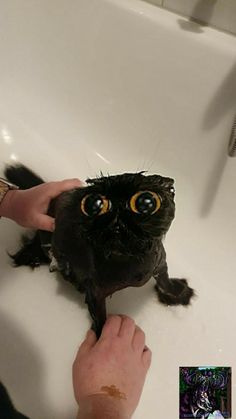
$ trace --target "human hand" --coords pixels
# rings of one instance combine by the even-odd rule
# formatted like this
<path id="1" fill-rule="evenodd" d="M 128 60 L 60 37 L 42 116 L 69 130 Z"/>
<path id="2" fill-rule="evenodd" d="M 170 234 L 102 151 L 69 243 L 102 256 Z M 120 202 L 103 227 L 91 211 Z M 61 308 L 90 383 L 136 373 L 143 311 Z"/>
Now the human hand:
<path id="1" fill-rule="evenodd" d="M 70 179 L 57 182 L 49 182 L 24 190 L 9 190 L 6 194 L 0 206 L 0 215 L 11 219 L 20 225 L 24 227 L 49 231 L 53 231 L 55 226 L 55 219 L 47 215 L 48 208 L 51 200 L 63 192 L 75 188 L 82 187 L 82 182 L 78 179 Z"/>
<path id="2" fill-rule="evenodd" d="M 126 417 L 130 418 L 136 408 L 140 398 L 146 375 L 151 363 L 151 352 L 145 345 L 145 334 L 135 323 L 132 319 L 126 316 L 121 316 L 115 315 L 108 318 L 103 328 L 100 338 L 97 340 L 94 331 L 89 330 L 85 339 L 79 349 L 73 365 L 73 382 L 75 398 L 80 407 L 86 405 L 86 399 L 91 404 L 91 396 L 100 394 L 110 401 L 113 400 L 119 410 L 123 412 L 121 418 Z"/>

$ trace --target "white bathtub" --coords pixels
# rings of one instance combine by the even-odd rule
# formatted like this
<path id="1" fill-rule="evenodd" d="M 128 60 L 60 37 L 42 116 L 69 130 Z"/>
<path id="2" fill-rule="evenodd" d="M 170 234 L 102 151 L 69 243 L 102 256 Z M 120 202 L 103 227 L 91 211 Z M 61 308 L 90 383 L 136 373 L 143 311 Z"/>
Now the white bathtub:
<path id="1" fill-rule="evenodd" d="M 236 178 L 236 159 L 227 157 L 227 147 L 236 106 L 236 37 L 193 23 L 188 24 L 179 16 L 136 0 L 52 0 L 48 1 L 1 0 L 0 49 L 0 103 L 1 167 L 7 162 L 19 160 L 49 180 L 78 176 L 82 179 L 100 173 L 119 173 L 144 169 L 176 178 L 176 218 L 165 240 L 170 274 L 188 279 L 198 296 L 189 308 L 164 306 L 159 303 L 153 288 L 154 280 L 150 280 L 143 288 L 118 291 L 107 303 L 109 313 L 127 313 L 144 329 L 154 358 L 134 419 L 178 419 L 178 366 L 216 365 L 236 367 L 236 270 L 235 266 L 236 208 L 235 182 Z M 82 297 L 67 283 L 61 282 L 44 267 L 31 271 L 27 268 L 12 269 L 6 251 L 15 249 L 21 229 L 8 220 L 1 220 L 0 335 L 0 376 L 8 388 L 18 408 L 34 419 L 66 419 L 75 417 L 76 407 L 73 397 L 71 379 L 71 365 L 78 346 L 91 323 Z M 232 407 L 235 416 L 236 400 L 233 396 Z M 233 381 L 233 394 L 236 388 Z"/>

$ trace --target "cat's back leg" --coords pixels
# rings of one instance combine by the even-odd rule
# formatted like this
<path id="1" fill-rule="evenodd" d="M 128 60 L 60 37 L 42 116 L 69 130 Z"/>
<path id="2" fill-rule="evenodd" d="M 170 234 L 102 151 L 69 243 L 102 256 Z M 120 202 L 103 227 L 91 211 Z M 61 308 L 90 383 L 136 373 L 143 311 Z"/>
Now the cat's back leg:
<path id="1" fill-rule="evenodd" d="M 20 249 L 14 254 L 10 254 L 10 258 L 11 257 L 15 266 L 20 266 L 24 265 L 29 266 L 33 268 L 40 266 L 42 264 L 49 264 L 49 259 L 44 249 L 43 249 L 40 237 L 39 232 L 36 232 L 34 236 L 30 238 L 26 236 L 22 236 L 22 245 Z"/>

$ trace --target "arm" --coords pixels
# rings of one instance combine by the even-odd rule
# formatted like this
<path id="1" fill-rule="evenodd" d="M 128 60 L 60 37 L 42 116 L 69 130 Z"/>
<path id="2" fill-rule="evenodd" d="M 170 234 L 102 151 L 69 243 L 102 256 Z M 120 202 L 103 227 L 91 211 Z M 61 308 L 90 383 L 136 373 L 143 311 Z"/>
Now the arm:
<path id="1" fill-rule="evenodd" d="M 118 400 L 112 400 L 112 398 L 104 394 L 95 394 L 86 398 L 80 402 L 78 415 L 76 419 L 102 419 L 100 418 L 107 419 L 129 419 L 129 417 L 125 414 L 124 407 Z"/>

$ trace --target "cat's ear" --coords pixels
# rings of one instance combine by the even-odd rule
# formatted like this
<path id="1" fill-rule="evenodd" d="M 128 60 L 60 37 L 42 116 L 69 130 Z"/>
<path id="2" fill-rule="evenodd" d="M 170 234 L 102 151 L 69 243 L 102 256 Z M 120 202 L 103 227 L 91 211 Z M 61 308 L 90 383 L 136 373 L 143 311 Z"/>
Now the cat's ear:
<path id="1" fill-rule="evenodd" d="M 164 188 L 170 192 L 170 193 L 174 195 L 175 194 L 174 179 L 166 177 L 163 177 L 162 183 L 163 187 Z"/>
<path id="2" fill-rule="evenodd" d="M 87 185 L 98 185 L 98 186 L 104 183 L 104 176 L 102 172 L 100 172 L 100 176 L 98 176 L 95 178 L 87 178 L 86 181 Z M 108 175 L 107 177 L 109 177 Z M 106 177 L 105 178 L 106 180 Z"/>
<path id="3" fill-rule="evenodd" d="M 174 181 L 174 179 L 168 177 L 164 177 L 159 175 L 149 175 L 148 178 L 152 184 L 162 188 L 173 195 L 175 194 Z"/>
<path id="4" fill-rule="evenodd" d="M 87 178 L 86 181 L 87 186 L 88 185 L 93 184 L 98 180 L 96 178 L 90 179 L 92 178 Z"/>

